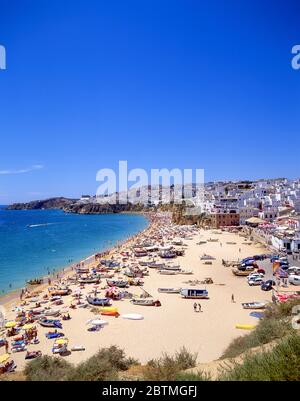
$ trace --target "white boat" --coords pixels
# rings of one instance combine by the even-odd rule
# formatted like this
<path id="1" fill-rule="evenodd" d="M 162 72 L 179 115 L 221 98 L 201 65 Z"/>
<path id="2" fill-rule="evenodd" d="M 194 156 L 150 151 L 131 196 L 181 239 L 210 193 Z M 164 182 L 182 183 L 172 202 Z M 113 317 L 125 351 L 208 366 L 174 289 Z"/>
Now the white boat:
<path id="1" fill-rule="evenodd" d="M 178 271 L 182 270 L 181 269 L 180 265 L 166 265 L 162 268 L 160 269 L 163 270 Z"/>
<path id="2" fill-rule="evenodd" d="M 162 275 L 174 275 L 178 274 L 178 271 L 172 270 L 159 270 L 158 273 Z"/>
<path id="3" fill-rule="evenodd" d="M 242 307 L 245 309 L 264 309 L 266 307 L 267 303 L 268 302 L 251 302 L 247 303 L 242 303 Z"/>
<path id="4" fill-rule="evenodd" d="M 200 299 L 208 299 L 208 291 L 205 289 L 200 289 L 188 288 L 184 288 L 186 289 L 181 289 L 180 293 L 183 298 Z"/>
<path id="5" fill-rule="evenodd" d="M 190 275 L 193 274 L 193 271 L 191 270 L 181 270 L 177 272 L 180 274 Z"/>
<path id="6" fill-rule="evenodd" d="M 214 257 L 210 255 L 208 255 L 204 253 L 200 258 L 200 260 L 215 260 L 215 257 Z"/>
<path id="7" fill-rule="evenodd" d="M 163 293 L 168 293 L 172 294 L 171 293 L 175 294 L 180 293 L 181 289 L 182 288 L 158 288 L 158 292 Z"/>

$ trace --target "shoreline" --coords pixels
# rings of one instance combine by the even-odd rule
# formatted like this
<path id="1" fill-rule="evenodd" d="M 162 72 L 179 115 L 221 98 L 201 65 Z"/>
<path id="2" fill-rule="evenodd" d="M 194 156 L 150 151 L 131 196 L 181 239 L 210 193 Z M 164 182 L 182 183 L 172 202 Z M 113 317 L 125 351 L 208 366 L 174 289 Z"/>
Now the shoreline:
<path id="1" fill-rule="evenodd" d="M 86 257 L 78 260 L 66 265 L 60 267 L 56 269 L 54 273 L 40 277 L 43 279 L 43 283 L 38 285 L 30 285 L 25 282 L 23 288 L 26 288 L 32 292 L 45 290 L 48 285 L 48 280 L 50 277 L 52 284 L 58 283 L 58 280 L 67 278 L 69 274 L 73 271 L 74 266 L 87 260 L 91 258 L 95 257 L 96 254 L 109 253 L 117 249 L 119 246 L 124 245 L 129 241 L 131 241 L 135 236 L 140 234 L 149 229 L 151 225 L 151 218 L 144 212 L 122 212 L 119 214 L 135 214 L 142 215 L 147 220 L 147 224 L 146 228 L 127 238 L 123 240 L 116 241 L 116 244 L 103 249 L 104 250 L 91 254 Z M 22 290 L 22 288 L 17 288 L 0 295 L 0 306 L 3 306 L 5 309 L 13 303 L 19 301 L 20 294 Z M 60 208 L 55 210 L 61 210 Z"/>
<path id="2" fill-rule="evenodd" d="M 86 302 L 86 297 L 95 291 L 93 284 L 81 285 L 67 278 L 60 285 L 67 285 L 72 291 L 71 295 L 64 296 L 62 310 L 70 312 L 71 320 L 63 322 L 63 332 L 70 342 L 70 347 L 80 345 L 84 346 L 84 352 L 72 352 L 64 358 L 75 365 L 91 357 L 101 348 L 117 345 L 124 350 L 127 356 L 135 358 L 143 364 L 151 359 L 160 357 L 164 353 L 173 354 L 184 346 L 191 352 L 198 354 L 197 363 L 205 363 L 218 359 L 232 341 L 239 336 L 247 334 L 246 330 L 237 330 L 236 325 L 257 325 L 257 318 L 250 315 L 248 310 L 243 309 L 241 302 L 266 301 L 271 303 L 271 293 L 262 291 L 259 287 L 249 287 L 246 279 L 232 274 L 231 269 L 222 266 L 222 260 L 237 260 L 248 256 L 266 252 L 266 248 L 256 243 L 248 244 L 243 237 L 229 231 L 206 230 L 193 226 L 178 226 L 171 223 L 169 216 L 166 222 L 157 214 L 149 215 L 150 224 L 142 231 L 110 249 L 104 258 L 113 259 L 122 263 L 123 252 L 130 252 L 126 265 L 137 265 L 140 261 L 153 260 L 153 255 L 138 257 L 134 256 L 134 247 L 152 240 L 161 246 L 170 238 L 183 238 L 183 245 L 175 245 L 185 249 L 184 255 L 176 258 L 171 264 L 179 264 L 184 271 L 193 270 L 192 275 L 179 274 L 171 275 L 160 275 L 157 269 L 149 268 L 142 287 L 129 285 L 128 290 L 135 299 L 146 293 L 154 300 L 158 300 L 162 303 L 160 308 L 136 305 L 127 298 L 111 301 L 121 316 L 117 319 L 114 317 L 102 316 L 93 307 L 69 309 L 74 299 L 74 295 L 80 288 L 82 302 Z M 210 298 L 200 300 L 203 313 L 195 313 L 193 307 L 195 300 L 182 298 L 180 294 L 159 293 L 158 288 L 194 288 L 207 288 Z M 50 330 L 37 324 L 40 344 L 28 346 L 30 350 L 41 350 L 44 355 L 51 355 L 51 342 L 44 335 Z M 88 330 L 86 324 L 97 316 L 109 324 L 96 333 Z M 15 320 L 15 313 L 12 308 L 21 304 L 16 300 L 6 304 L 8 320 Z M 24 352 L 12 354 L 19 371 L 25 367 Z M 122 314 L 142 314 L 143 319 L 138 321 L 122 319 Z M 97 289 L 101 299 L 104 295 L 108 284 L 104 277 Z M 212 255 L 215 259 L 211 265 L 204 263 L 200 257 L 204 254 Z M 114 274 L 115 280 L 124 280 L 123 271 Z M 214 281 L 210 284 L 203 284 L 203 279 L 210 277 Z M 46 284 L 45 288 L 39 296 L 40 300 L 48 293 Z M 30 308 L 30 296 L 26 306 Z M 156 255 L 155 260 L 162 260 Z M 232 293 L 235 299 L 232 303 Z M 142 344 L 138 348 L 135 344 Z M 156 334 L 160 333 L 158 340 Z M 266 268 L 271 270 L 271 265 Z M 89 269 L 93 267 L 91 262 Z"/>

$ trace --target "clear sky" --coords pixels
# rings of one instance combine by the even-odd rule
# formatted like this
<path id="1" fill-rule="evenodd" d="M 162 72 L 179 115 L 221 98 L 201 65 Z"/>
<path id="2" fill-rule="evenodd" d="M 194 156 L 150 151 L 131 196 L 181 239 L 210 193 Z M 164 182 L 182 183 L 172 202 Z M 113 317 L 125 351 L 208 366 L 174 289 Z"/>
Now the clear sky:
<path id="1" fill-rule="evenodd" d="M 291 69 L 291 48 L 300 42 L 300 2 L 287 0 L 257 1 L 126 0 L 105 1 L 97 0 L 0 0 L 0 44 L 5 46 L 7 54 L 7 70 L 0 70 L 0 204 L 57 196 L 79 196 L 83 193 L 95 193 L 98 184 L 95 179 L 97 170 L 103 168 L 116 168 L 119 160 L 128 160 L 129 168 L 204 168 L 206 180 L 231 179 L 249 179 L 284 176 L 293 178 L 299 176 L 299 150 L 300 70 Z"/>

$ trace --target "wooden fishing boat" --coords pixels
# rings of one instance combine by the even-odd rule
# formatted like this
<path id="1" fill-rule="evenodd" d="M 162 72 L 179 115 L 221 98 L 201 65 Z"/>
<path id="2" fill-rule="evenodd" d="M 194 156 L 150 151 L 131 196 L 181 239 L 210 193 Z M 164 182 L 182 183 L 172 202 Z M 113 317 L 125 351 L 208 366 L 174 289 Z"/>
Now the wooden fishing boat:
<path id="1" fill-rule="evenodd" d="M 52 296 L 62 296 L 69 295 L 72 291 L 71 289 L 67 288 L 52 288 L 54 289 L 49 289 L 49 294 Z"/>
<path id="2" fill-rule="evenodd" d="M 162 275 L 174 275 L 178 274 L 178 271 L 172 270 L 159 270 L 158 273 Z"/>
<path id="3" fill-rule="evenodd" d="M 99 284 L 100 282 L 100 280 L 98 276 L 96 277 L 92 277 L 80 278 L 76 281 L 78 281 L 78 283 L 83 284 L 93 284 L 91 283 Z"/>
<path id="4" fill-rule="evenodd" d="M 253 273 L 254 269 L 246 270 L 240 270 L 236 268 L 234 268 L 233 270 L 232 268 L 232 273 L 237 276 L 248 276 L 252 271 Z"/>
<path id="5" fill-rule="evenodd" d="M 148 262 L 144 261 L 139 261 L 139 265 L 142 266 L 147 266 L 148 264 Z"/>
<path id="6" fill-rule="evenodd" d="M 60 315 L 60 311 L 59 310 L 47 309 L 49 310 L 45 309 L 42 313 L 43 316 L 52 316 L 56 317 Z"/>
<path id="7" fill-rule="evenodd" d="M 29 280 L 28 279 L 27 284 L 32 285 L 39 285 L 43 283 L 43 279 L 32 279 L 34 280 Z"/>
<path id="8" fill-rule="evenodd" d="M 164 265 L 164 267 L 160 270 L 167 270 L 176 271 L 180 271 L 181 269 L 180 265 Z"/>
<path id="9" fill-rule="evenodd" d="M 200 258 L 200 260 L 215 260 L 215 257 L 212 256 L 204 253 Z"/>
<path id="10" fill-rule="evenodd" d="M 110 279 L 113 278 L 114 274 L 115 273 L 100 273 L 100 278 L 103 278 L 108 279 L 106 278 Z"/>
<path id="11" fill-rule="evenodd" d="M 128 282 L 123 280 L 107 280 L 106 279 L 108 286 L 112 287 L 115 286 L 115 287 L 124 288 L 128 286 Z"/>
<path id="12" fill-rule="evenodd" d="M 182 288 L 158 288 L 158 292 L 163 293 L 175 294 L 176 292 L 176 294 L 180 293 L 181 289 Z"/>
<path id="13" fill-rule="evenodd" d="M 198 299 L 208 299 L 208 291 L 205 289 L 200 289 L 188 288 L 184 288 L 186 289 L 181 289 L 180 293 L 183 298 Z"/>
<path id="14" fill-rule="evenodd" d="M 180 270 L 179 269 L 178 274 L 190 275 L 193 274 L 193 271 L 191 270 Z"/>
<path id="15" fill-rule="evenodd" d="M 178 239 L 174 239 L 172 242 L 173 245 L 175 245 L 179 246 L 183 245 L 183 241 L 180 239 L 176 240 Z"/>
<path id="16" fill-rule="evenodd" d="M 175 250 L 175 254 L 178 256 L 184 256 L 185 252 L 184 250 Z"/>
<path id="17" fill-rule="evenodd" d="M 148 252 L 146 251 L 135 251 L 134 254 L 135 257 L 143 257 L 148 255 Z"/>
<path id="18" fill-rule="evenodd" d="M 242 303 L 242 307 L 245 309 L 264 309 L 266 307 L 267 303 L 268 302 L 251 302 L 247 303 Z"/>
<path id="19" fill-rule="evenodd" d="M 128 280 L 128 284 L 132 286 L 141 286 L 145 283 L 143 281 L 137 278 L 131 278 Z"/>
<path id="20" fill-rule="evenodd" d="M 171 259 L 169 258 L 175 258 L 177 256 L 175 252 L 171 251 L 166 251 L 164 252 L 160 252 L 159 255 L 161 258 Z"/>
<path id="21" fill-rule="evenodd" d="M 42 318 L 39 320 L 39 324 L 44 327 L 61 328 L 62 328 L 62 326 L 60 320 L 56 320 L 50 319 Z"/>
<path id="22" fill-rule="evenodd" d="M 164 263 L 148 262 L 148 267 L 151 268 L 157 268 L 159 269 L 164 268 L 165 264 Z"/>
<path id="23" fill-rule="evenodd" d="M 108 298 L 100 298 L 89 296 L 87 296 L 86 299 L 89 304 L 97 306 L 109 306 L 110 304 L 110 299 Z"/>
<path id="24" fill-rule="evenodd" d="M 146 306 L 161 306 L 161 304 L 159 300 L 147 299 L 134 299 L 130 301 L 132 302 L 131 303 L 135 305 Z"/>
<path id="25" fill-rule="evenodd" d="M 78 274 L 85 274 L 89 273 L 89 268 L 78 268 L 74 270 L 76 271 L 75 272 Z"/>

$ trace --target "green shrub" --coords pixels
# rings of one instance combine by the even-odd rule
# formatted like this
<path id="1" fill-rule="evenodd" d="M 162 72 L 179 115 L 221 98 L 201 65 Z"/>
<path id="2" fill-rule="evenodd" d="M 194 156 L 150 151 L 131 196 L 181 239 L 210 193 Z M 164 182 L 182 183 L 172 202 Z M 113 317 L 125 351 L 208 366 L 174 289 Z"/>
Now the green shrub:
<path id="1" fill-rule="evenodd" d="M 256 354 L 246 356 L 242 364 L 236 364 L 230 368 L 226 368 L 223 374 L 219 376 L 219 380 L 237 381 L 300 381 L 300 337 L 297 335 L 291 335 L 273 348 L 273 350 Z"/>
<path id="2" fill-rule="evenodd" d="M 70 373 L 73 369 L 72 365 L 63 359 L 59 357 L 49 356 L 42 356 L 27 363 L 24 371 L 27 381 L 61 381 L 66 380 L 66 378 Z"/>
<path id="3" fill-rule="evenodd" d="M 273 340 L 281 338 L 289 334 L 295 333 L 291 325 L 290 320 L 284 319 L 279 319 L 271 317 L 260 320 L 257 326 L 249 335 L 241 336 L 232 341 L 231 343 L 222 355 L 222 359 L 225 358 L 233 358 L 250 349 L 270 342 Z"/>
<path id="4" fill-rule="evenodd" d="M 173 356 L 164 353 L 161 358 L 155 359 L 150 360 L 147 364 L 144 374 L 144 379 L 147 380 L 163 381 L 166 380 L 175 380 L 178 373 L 183 370 L 190 368 L 195 367 L 197 358 L 197 354 L 193 354 L 188 351 L 183 347 Z"/>
<path id="5" fill-rule="evenodd" d="M 211 380 L 211 376 L 209 374 L 201 372 L 193 373 L 188 373 L 182 372 L 184 373 L 178 373 L 175 378 L 175 381 L 209 381 Z"/>
<path id="6" fill-rule="evenodd" d="M 66 380 L 75 381 L 97 381 L 118 380 L 118 371 L 124 371 L 128 369 L 133 363 L 138 363 L 135 360 L 126 358 L 124 351 L 116 346 L 110 346 L 112 347 L 100 349 L 97 353 L 86 361 L 79 364 L 75 369 L 71 371 Z"/>
<path id="7" fill-rule="evenodd" d="M 299 300 L 294 299 L 296 300 L 289 300 L 289 301 L 278 304 L 270 304 L 268 308 L 266 309 L 265 313 L 265 317 L 268 318 L 278 318 L 276 319 L 286 318 L 290 319 L 292 315 L 292 310 L 294 306 L 298 306 L 299 304 Z"/>

